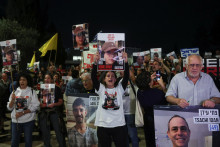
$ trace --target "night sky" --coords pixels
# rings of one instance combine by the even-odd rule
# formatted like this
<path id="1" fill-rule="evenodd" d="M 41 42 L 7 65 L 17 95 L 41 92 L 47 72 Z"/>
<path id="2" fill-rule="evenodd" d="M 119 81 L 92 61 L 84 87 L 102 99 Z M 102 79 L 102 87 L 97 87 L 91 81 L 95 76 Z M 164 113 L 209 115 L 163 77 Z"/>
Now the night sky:
<path id="1" fill-rule="evenodd" d="M 71 30 L 73 25 L 84 23 L 89 23 L 90 42 L 96 34 L 101 30 L 104 33 L 125 33 L 126 47 L 133 47 L 140 48 L 143 50 L 148 50 L 151 48 L 161 47 L 163 49 L 163 53 L 167 53 L 172 51 L 175 49 L 197 47 L 192 45 L 198 29 L 202 27 L 209 33 L 212 28 L 216 18 L 220 16 L 220 1 L 218 0 L 213 1 L 199 0 L 187 1 L 171 0 L 167 0 L 123 1 L 125 2 L 117 1 L 76 1 L 68 0 L 64 1 L 56 0 L 48 0 L 49 5 L 48 12 L 49 21 L 55 24 L 57 31 L 61 33 L 65 49 L 66 48 L 72 48 L 72 37 Z"/>

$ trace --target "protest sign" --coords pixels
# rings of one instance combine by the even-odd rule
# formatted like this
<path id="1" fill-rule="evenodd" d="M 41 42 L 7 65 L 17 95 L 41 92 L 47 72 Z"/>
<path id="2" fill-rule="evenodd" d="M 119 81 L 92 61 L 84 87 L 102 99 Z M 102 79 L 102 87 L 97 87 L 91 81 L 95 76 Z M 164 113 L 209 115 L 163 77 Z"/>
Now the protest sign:
<path id="1" fill-rule="evenodd" d="M 80 145 L 86 146 L 97 145 L 98 143 L 96 128 L 94 125 L 95 118 L 96 116 L 96 111 L 99 103 L 99 97 L 97 94 L 77 93 L 79 94 L 75 94 L 72 96 L 68 96 L 67 101 L 67 108 L 66 106 L 67 112 L 66 116 L 67 120 L 67 124 L 68 138 L 70 145 L 71 146 L 76 146 L 77 142 L 81 143 Z M 81 142 L 81 138 L 77 135 L 79 134 L 75 126 L 79 127 L 83 125 L 80 124 L 86 125 L 86 128 L 85 137 L 83 137 L 83 141 Z"/>
<path id="2" fill-rule="evenodd" d="M 97 43 L 89 43 L 89 51 L 83 51 L 83 55 L 82 66 L 81 65 L 82 69 L 92 68 L 92 64 L 94 61 L 94 55 L 97 51 Z"/>
<path id="3" fill-rule="evenodd" d="M 14 65 L 18 63 L 18 58 L 16 46 L 16 39 L 12 39 L 14 40 L 8 40 L 0 42 L 1 46 L 2 56 L 3 62 L 3 66 Z"/>
<path id="4" fill-rule="evenodd" d="M 144 64 L 143 66 L 144 58 L 145 55 L 151 53 L 149 51 L 145 51 L 143 52 L 133 52 L 133 64 L 134 68 L 140 68 L 144 69 Z"/>
<path id="5" fill-rule="evenodd" d="M 124 70 L 124 61 L 122 57 L 122 52 L 124 52 L 125 48 L 125 34 L 123 33 L 98 33 L 98 45 L 97 45 L 99 53 L 100 53 L 101 57 L 98 63 L 98 70 L 101 71 L 109 71 L 113 70 L 116 71 Z"/>
<path id="6" fill-rule="evenodd" d="M 47 106 L 55 102 L 55 84 L 40 84 L 40 101 L 42 104 L 46 104 L 46 106 Z"/>
<path id="7" fill-rule="evenodd" d="M 161 59 L 162 55 L 162 48 L 152 48 L 150 49 L 151 55 L 151 61 L 155 61 L 153 60 L 159 61 Z"/>
<path id="8" fill-rule="evenodd" d="M 84 51 L 89 50 L 89 40 L 88 25 L 89 24 L 85 23 L 83 24 L 73 25 L 72 28 L 73 45 L 73 48 L 76 50 Z"/>
<path id="9" fill-rule="evenodd" d="M 187 48 L 183 49 L 180 49 L 182 59 L 183 58 L 185 58 L 189 56 L 190 55 L 195 54 L 199 55 L 199 48 Z"/>
<path id="10" fill-rule="evenodd" d="M 178 106 L 154 106 L 154 116 L 155 130 L 156 146 L 161 147 L 168 147 L 173 146 L 173 143 L 180 143 L 180 142 L 185 145 L 196 147 L 216 146 L 216 147 L 220 145 L 218 139 L 217 140 L 219 133 L 219 115 L 220 105 L 216 105 L 213 109 L 203 107 L 198 105 L 194 106 L 189 106 L 185 108 L 184 109 Z M 180 141 L 179 142 L 174 140 L 173 135 L 176 133 L 172 132 L 173 126 L 182 126 L 186 128 L 184 135 L 182 133 L 182 138 L 183 136 L 184 140 Z M 179 123 L 174 125 L 173 121 L 177 122 Z M 191 131 L 186 131 L 189 129 Z"/>

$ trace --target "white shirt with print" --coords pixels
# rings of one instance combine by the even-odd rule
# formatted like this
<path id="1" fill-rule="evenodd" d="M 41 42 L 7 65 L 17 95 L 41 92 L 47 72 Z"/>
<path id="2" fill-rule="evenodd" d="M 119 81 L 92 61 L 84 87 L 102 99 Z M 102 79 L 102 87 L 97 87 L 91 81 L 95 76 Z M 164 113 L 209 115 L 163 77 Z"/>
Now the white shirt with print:
<path id="1" fill-rule="evenodd" d="M 95 92 L 100 96 L 99 105 L 96 114 L 95 126 L 110 128 L 121 126 L 123 126 L 125 125 L 125 121 L 123 109 L 123 102 L 122 97 L 124 93 L 124 90 L 120 81 L 117 87 L 111 88 L 107 88 L 102 84 L 100 82 L 100 86 L 98 91 Z M 110 100 L 114 101 L 114 105 L 110 106 L 106 106 L 106 100 L 108 99 L 112 99 Z"/>

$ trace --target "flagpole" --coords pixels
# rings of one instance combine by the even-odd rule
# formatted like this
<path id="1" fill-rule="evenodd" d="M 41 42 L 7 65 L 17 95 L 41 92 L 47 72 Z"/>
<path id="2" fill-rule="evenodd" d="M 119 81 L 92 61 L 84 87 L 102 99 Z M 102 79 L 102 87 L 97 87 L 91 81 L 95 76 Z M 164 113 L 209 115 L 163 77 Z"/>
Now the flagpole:
<path id="1" fill-rule="evenodd" d="M 13 92 L 14 94 L 14 86 L 13 79 L 12 68 L 10 64 L 10 67 L 11 79 Z"/>
<path id="2" fill-rule="evenodd" d="M 55 58 L 54 64 L 56 65 L 56 61 L 57 51 L 56 49 Z"/>
<path id="3" fill-rule="evenodd" d="M 81 56 L 80 67 L 79 65 L 80 69 L 80 76 L 82 72 L 82 67 L 84 70 L 83 57 L 83 51 L 81 52 Z M 83 64 L 83 65 L 82 66 L 82 64 Z"/>
<path id="4" fill-rule="evenodd" d="M 49 67 L 51 55 L 52 53 L 52 49 L 50 52 L 49 63 L 48 61 L 48 66 L 47 69 Z"/>

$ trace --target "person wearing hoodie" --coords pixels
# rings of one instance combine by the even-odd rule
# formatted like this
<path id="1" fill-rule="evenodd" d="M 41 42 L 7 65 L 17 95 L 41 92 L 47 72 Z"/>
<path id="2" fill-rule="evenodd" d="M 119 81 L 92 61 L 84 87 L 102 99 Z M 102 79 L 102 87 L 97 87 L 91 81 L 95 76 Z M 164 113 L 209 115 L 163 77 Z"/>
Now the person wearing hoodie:
<path id="1" fill-rule="evenodd" d="M 37 96 L 36 92 L 31 88 L 32 86 L 32 80 L 30 76 L 26 73 L 20 73 L 19 77 L 18 78 L 19 87 L 17 88 L 15 92 L 12 92 L 9 98 L 9 102 L 7 103 L 7 107 L 11 112 L 12 110 L 11 116 L 12 122 L 11 127 L 12 131 L 12 135 L 11 146 L 15 147 L 19 146 L 20 138 L 22 132 L 24 132 L 25 144 L 25 146 L 31 147 L 32 145 L 32 134 L 34 127 L 36 115 L 36 112 L 39 108 L 40 103 Z"/>

